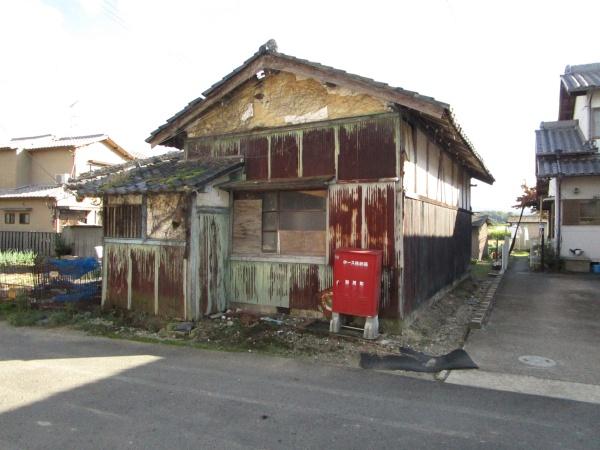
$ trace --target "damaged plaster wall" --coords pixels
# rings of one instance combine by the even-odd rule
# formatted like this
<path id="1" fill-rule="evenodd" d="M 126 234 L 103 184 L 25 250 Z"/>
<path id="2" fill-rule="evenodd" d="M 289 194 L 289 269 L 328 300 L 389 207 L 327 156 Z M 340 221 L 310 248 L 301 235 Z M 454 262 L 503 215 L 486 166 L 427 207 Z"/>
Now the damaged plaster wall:
<path id="1" fill-rule="evenodd" d="M 184 195 L 176 193 L 162 194 L 148 195 L 147 200 L 147 236 L 151 239 L 180 240 L 185 240 L 186 234 L 186 204 Z"/>
<path id="2" fill-rule="evenodd" d="M 299 77 L 286 71 L 273 74 L 269 74 L 262 80 L 249 81 L 238 89 L 229 100 L 212 109 L 188 127 L 188 137 L 197 137 L 271 127 L 387 112 L 392 109 L 383 101 L 364 94 L 358 94 L 347 89 L 329 84 L 325 84 L 313 79 Z"/>

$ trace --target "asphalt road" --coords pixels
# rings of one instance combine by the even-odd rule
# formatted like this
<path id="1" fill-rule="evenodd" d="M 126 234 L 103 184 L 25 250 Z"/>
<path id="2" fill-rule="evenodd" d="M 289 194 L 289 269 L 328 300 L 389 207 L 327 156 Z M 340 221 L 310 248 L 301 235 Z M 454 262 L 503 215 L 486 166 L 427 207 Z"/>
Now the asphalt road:
<path id="1" fill-rule="evenodd" d="M 598 448 L 600 444 L 600 406 L 595 404 L 454 385 L 403 377 L 391 374 L 328 366 L 252 354 L 224 353 L 89 337 L 77 333 L 13 328 L 0 322 L 0 449 L 75 448 L 144 448 L 320 448 L 410 448 Z"/>

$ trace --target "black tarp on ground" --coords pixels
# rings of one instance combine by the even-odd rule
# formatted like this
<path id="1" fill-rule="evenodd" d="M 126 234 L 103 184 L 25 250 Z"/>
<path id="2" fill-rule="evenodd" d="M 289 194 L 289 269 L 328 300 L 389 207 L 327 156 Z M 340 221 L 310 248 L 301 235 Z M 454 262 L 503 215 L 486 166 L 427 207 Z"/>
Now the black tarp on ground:
<path id="1" fill-rule="evenodd" d="M 463 349 L 458 349 L 444 355 L 438 357 L 429 355 L 406 348 L 401 348 L 401 354 L 397 355 L 388 355 L 380 356 L 375 354 L 365 353 L 361 353 L 360 362 L 360 367 L 366 369 L 396 370 L 400 370 L 435 373 L 443 370 L 466 369 L 478 369 L 478 367 Z"/>

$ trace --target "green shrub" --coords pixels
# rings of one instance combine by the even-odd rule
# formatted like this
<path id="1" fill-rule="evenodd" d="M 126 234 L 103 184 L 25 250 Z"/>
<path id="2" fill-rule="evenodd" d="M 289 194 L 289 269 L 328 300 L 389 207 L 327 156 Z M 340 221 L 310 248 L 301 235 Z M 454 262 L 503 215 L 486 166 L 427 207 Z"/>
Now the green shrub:
<path id="1" fill-rule="evenodd" d="M 34 265 L 37 257 L 37 254 L 32 251 L 26 251 L 8 250 L 6 251 L 0 251 L 0 266 L 21 265 Z"/>
<path id="2" fill-rule="evenodd" d="M 55 253 L 57 257 L 59 257 L 72 254 L 72 246 L 65 241 L 63 237 L 60 234 L 56 236 L 55 243 Z"/>
<path id="3" fill-rule="evenodd" d="M 22 326 L 32 326 L 38 324 L 36 323 L 45 318 L 46 316 L 42 311 L 36 310 L 18 310 L 13 313 L 7 316 L 7 322 L 12 325 L 17 327 Z"/>

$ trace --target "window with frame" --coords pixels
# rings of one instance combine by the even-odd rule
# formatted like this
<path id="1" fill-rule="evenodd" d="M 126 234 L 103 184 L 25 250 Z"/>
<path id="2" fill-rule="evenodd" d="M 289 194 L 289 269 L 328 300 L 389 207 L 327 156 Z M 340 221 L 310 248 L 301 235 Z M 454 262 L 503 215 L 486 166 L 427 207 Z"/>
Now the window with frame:
<path id="1" fill-rule="evenodd" d="M 105 237 L 127 238 L 142 238 L 142 204 L 120 204 L 118 205 L 105 205 L 103 212 L 103 225 Z"/>
<path id="2" fill-rule="evenodd" d="M 600 108 L 592 108 L 591 113 L 591 121 L 590 128 L 591 126 L 591 131 L 590 135 L 592 139 L 600 139 Z"/>
<path id="3" fill-rule="evenodd" d="M 7 212 L 6 214 L 5 212 L 5 224 L 15 224 L 15 213 L 11 212 Z"/>
<path id="4" fill-rule="evenodd" d="M 19 213 L 19 224 L 30 224 L 30 213 Z"/>
<path id="5" fill-rule="evenodd" d="M 233 248 L 234 253 L 243 254 L 258 254 L 312 256 L 324 256 L 326 251 L 326 198 L 327 194 L 325 190 L 305 190 L 301 191 L 271 191 L 259 193 L 239 193 L 234 198 L 234 215 Z"/>
<path id="6" fill-rule="evenodd" d="M 600 225 L 600 199 L 590 199 L 586 200 L 563 200 L 563 225 Z"/>

